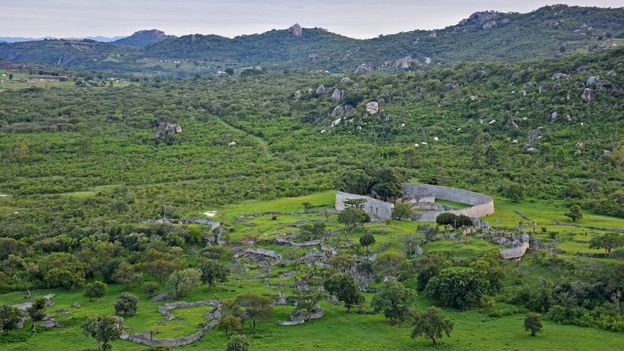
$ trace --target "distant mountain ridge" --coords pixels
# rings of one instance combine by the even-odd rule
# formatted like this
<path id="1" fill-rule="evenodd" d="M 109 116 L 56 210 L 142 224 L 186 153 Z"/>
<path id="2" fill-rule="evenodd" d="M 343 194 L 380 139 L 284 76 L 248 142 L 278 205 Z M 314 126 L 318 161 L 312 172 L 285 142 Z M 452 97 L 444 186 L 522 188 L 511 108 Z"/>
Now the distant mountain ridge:
<path id="1" fill-rule="evenodd" d="M 67 38 L 45 37 L 41 37 L 37 38 L 29 37 L 0 37 L 0 42 L 5 43 L 13 43 L 31 41 L 56 40 L 60 39 L 71 40 L 92 40 L 100 42 L 112 42 L 117 41 L 126 37 L 122 36 L 109 37 L 101 36 L 92 36 L 88 37 Z"/>
<path id="2" fill-rule="evenodd" d="M 7 44 L 0 44 L 0 59 L 14 61 L 50 64 L 98 70 L 111 70 L 127 72 L 164 71 L 203 73 L 221 70 L 261 65 L 271 69 L 299 69 L 341 71 L 353 70 L 364 63 L 362 70 L 383 70 L 425 68 L 430 65 L 441 65 L 472 61 L 489 61 L 516 62 L 525 60 L 554 57 L 567 52 L 590 51 L 624 45 L 624 8 L 571 7 L 564 5 L 547 6 L 526 14 L 489 11 L 476 12 L 456 25 L 437 30 L 420 30 L 380 36 L 372 39 L 360 40 L 347 37 L 319 28 L 305 28 L 295 25 L 286 30 L 272 30 L 261 34 L 243 35 L 232 38 L 215 35 L 194 34 L 176 37 L 157 30 L 140 31 L 126 38 L 110 43 L 99 43 L 86 41 L 54 40 Z M 169 67 L 168 62 L 176 62 L 176 68 Z"/>

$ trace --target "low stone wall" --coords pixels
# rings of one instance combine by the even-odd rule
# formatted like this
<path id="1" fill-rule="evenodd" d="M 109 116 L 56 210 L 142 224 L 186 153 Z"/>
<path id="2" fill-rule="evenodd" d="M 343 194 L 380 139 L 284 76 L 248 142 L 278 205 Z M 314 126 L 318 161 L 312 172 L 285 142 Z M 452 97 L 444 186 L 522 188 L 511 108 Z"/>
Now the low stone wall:
<path id="1" fill-rule="evenodd" d="M 206 301 L 184 302 L 185 301 L 170 303 L 159 307 L 159 312 L 167 317 L 166 320 L 170 320 L 175 318 L 171 312 L 173 310 L 183 308 L 193 308 L 207 306 L 212 306 L 218 310 L 204 315 L 210 319 L 198 332 L 190 335 L 178 338 L 171 338 L 153 339 L 151 333 L 147 331 L 141 333 L 131 334 L 125 333 L 121 335 L 120 339 L 153 347 L 177 347 L 191 344 L 199 340 L 207 332 L 211 331 L 218 323 L 221 317 L 220 304 L 217 300 L 210 300 Z"/>
<path id="2" fill-rule="evenodd" d="M 337 191 L 336 194 L 335 210 L 341 211 L 345 209 L 345 201 L 353 199 L 365 199 L 366 201 L 363 208 L 365 212 L 371 216 L 371 220 L 377 220 L 381 221 L 391 219 L 392 215 L 392 211 L 394 207 L 394 204 L 375 199 L 371 197 L 361 195 L 353 194 Z"/>
<path id="3" fill-rule="evenodd" d="M 404 193 L 408 196 L 416 196 L 422 194 L 432 194 L 437 199 L 452 201 L 472 205 L 472 207 L 462 209 L 446 211 L 427 211 L 420 214 L 414 218 L 420 221 L 434 222 L 439 214 L 443 212 L 449 212 L 458 215 L 465 215 L 471 217 L 477 218 L 489 215 L 494 213 L 494 202 L 492 198 L 483 194 L 467 190 L 442 186 L 423 184 L 404 184 L 403 189 Z"/>
<path id="4" fill-rule="evenodd" d="M 322 318 L 325 314 L 324 310 L 317 306 L 310 314 L 301 311 L 297 311 L 291 315 L 288 321 L 278 321 L 276 325 L 283 326 L 291 326 L 304 324 L 305 322 L 313 320 Z"/>

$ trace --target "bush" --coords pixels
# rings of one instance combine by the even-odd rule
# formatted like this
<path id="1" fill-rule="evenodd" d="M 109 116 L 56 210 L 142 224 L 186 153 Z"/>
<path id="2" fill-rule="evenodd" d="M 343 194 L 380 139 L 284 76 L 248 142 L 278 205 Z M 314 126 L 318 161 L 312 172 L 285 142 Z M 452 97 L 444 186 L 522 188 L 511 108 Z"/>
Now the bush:
<path id="1" fill-rule="evenodd" d="M 431 279 L 427 285 L 426 291 L 427 295 L 442 305 L 458 309 L 464 309 L 479 306 L 484 296 L 488 291 L 489 283 L 485 277 L 474 269 L 469 268 L 460 270 L 445 269 L 437 276 Z"/>
<path id="2" fill-rule="evenodd" d="M 142 290 L 146 295 L 151 297 L 156 295 L 160 289 L 162 287 L 157 282 L 149 281 L 145 282 L 142 286 Z"/>
<path id="3" fill-rule="evenodd" d="M 95 281 L 95 282 L 88 284 L 85 288 L 84 292 L 84 296 L 90 299 L 91 300 L 95 298 L 103 297 L 104 296 L 106 292 L 107 286 L 106 284 L 100 281 Z"/>
<path id="4" fill-rule="evenodd" d="M 138 298 L 134 295 L 127 292 L 123 292 L 117 299 L 115 306 L 115 313 L 119 315 L 130 316 L 135 315 L 138 308 Z"/>

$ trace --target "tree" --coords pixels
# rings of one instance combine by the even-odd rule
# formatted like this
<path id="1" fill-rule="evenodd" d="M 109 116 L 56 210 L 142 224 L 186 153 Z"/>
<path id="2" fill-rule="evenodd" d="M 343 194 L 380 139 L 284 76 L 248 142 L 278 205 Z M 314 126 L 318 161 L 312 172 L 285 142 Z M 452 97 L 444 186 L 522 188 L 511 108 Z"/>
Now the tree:
<path id="1" fill-rule="evenodd" d="M 473 226 L 473 222 L 471 218 L 467 216 L 462 214 L 462 215 L 457 216 L 454 224 L 454 228 L 457 229 L 464 227 L 469 227 Z"/>
<path id="2" fill-rule="evenodd" d="M 215 260 L 208 260 L 204 262 L 201 268 L 202 273 L 201 278 L 201 282 L 206 283 L 209 287 L 213 287 L 217 283 L 222 282 L 226 282 L 228 278 L 228 271 L 227 267 L 226 267 Z"/>
<path id="3" fill-rule="evenodd" d="M 445 257 L 439 254 L 430 254 L 414 261 L 414 266 L 417 272 L 417 291 L 424 291 L 430 279 L 436 276 L 443 270 L 451 266 L 451 262 Z"/>
<path id="4" fill-rule="evenodd" d="M 232 68 L 226 68 L 225 71 L 226 74 L 230 76 L 234 75 L 234 69 Z"/>
<path id="5" fill-rule="evenodd" d="M 445 334 L 448 338 L 453 328 L 453 322 L 442 314 L 442 310 L 436 307 L 430 307 L 424 311 L 416 313 L 413 322 L 413 328 L 411 334 L 411 338 L 415 338 L 424 335 L 424 337 L 432 340 L 433 344 L 436 344 L 438 339 L 442 338 Z"/>
<path id="6" fill-rule="evenodd" d="M 300 229 L 301 234 L 300 237 L 304 240 L 312 240 L 323 239 L 326 234 L 326 226 L 325 222 L 320 221 L 316 221 L 311 223 L 302 225 Z"/>
<path id="7" fill-rule="evenodd" d="M 6 331 L 16 329 L 21 316 L 21 314 L 18 309 L 8 305 L 0 305 L 0 335 Z"/>
<path id="8" fill-rule="evenodd" d="M 157 260 L 150 261 L 146 263 L 145 270 L 155 278 L 158 282 L 163 283 L 169 276 L 171 274 L 177 269 L 176 265 L 172 262 L 162 259 L 155 259 Z"/>
<path id="9" fill-rule="evenodd" d="M 226 347 L 225 351 L 248 351 L 249 349 L 250 344 L 247 338 L 247 337 L 240 335 L 235 335 L 230 338 L 230 339 Z"/>
<path id="10" fill-rule="evenodd" d="M 240 318 L 231 314 L 224 314 L 219 321 L 217 326 L 220 330 L 224 331 L 226 335 L 230 335 L 241 330 L 243 326 Z"/>
<path id="11" fill-rule="evenodd" d="M 436 223 L 445 227 L 445 231 L 447 231 L 449 226 L 455 227 L 458 217 L 454 214 L 449 212 L 446 212 L 442 213 L 436 217 Z"/>
<path id="12" fill-rule="evenodd" d="M 115 313 L 118 315 L 131 316 L 135 315 L 138 308 L 138 298 L 132 294 L 127 292 L 123 292 L 117 299 L 115 306 Z"/>
<path id="13" fill-rule="evenodd" d="M 427 242 L 431 242 L 435 240 L 438 234 L 438 228 L 434 226 L 424 224 L 426 225 L 418 225 L 417 230 L 417 232 L 422 233 L 424 234 L 426 243 Z M 437 217 L 436 220 L 437 222 Z"/>
<path id="14" fill-rule="evenodd" d="M 46 316 L 45 309 L 47 305 L 47 300 L 44 298 L 38 298 L 33 302 L 32 306 L 28 308 L 27 312 L 32 321 L 31 330 L 32 332 L 36 332 L 36 322 L 40 321 Z"/>
<path id="15" fill-rule="evenodd" d="M 202 277 L 202 273 L 200 270 L 193 268 L 189 268 L 182 270 L 173 272 L 169 277 L 168 281 L 168 285 L 171 289 L 172 293 L 177 297 L 181 297 L 185 296 L 194 288 L 200 284 Z"/>
<path id="16" fill-rule="evenodd" d="M 345 225 L 348 228 L 354 228 L 359 225 L 363 223 L 370 221 L 370 217 L 363 210 L 354 208 L 346 208 L 338 214 L 338 222 Z"/>
<path id="17" fill-rule="evenodd" d="M 399 253 L 391 253 L 393 252 L 380 255 L 373 263 L 373 267 L 376 273 L 383 277 L 398 277 L 405 261 L 405 257 Z"/>
<path id="18" fill-rule="evenodd" d="M 590 248 L 599 249 L 604 249 L 607 255 L 610 255 L 612 250 L 616 248 L 624 246 L 624 235 L 616 233 L 607 233 L 603 235 L 596 235 L 591 238 L 589 245 Z"/>
<path id="19" fill-rule="evenodd" d="M 578 205 L 572 205 L 570 208 L 569 212 L 564 215 L 569 218 L 574 222 L 575 222 L 583 217 L 581 210 L 581 207 Z"/>
<path id="20" fill-rule="evenodd" d="M 376 241 L 374 236 L 373 235 L 369 233 L 365 233 L 359 238 L 359 242 L 362 247 L 364 247 L 367 253 L 369 252 L 369 247 L 375 244 Z"/>
<path id="21" fill-rule="evenodd" d="M 440 274 L 430 279 L 427 285 L 426 291 L 428 295 L 442 305 L 458 309 L 465 309 L 480 305 L 483 296 L 487 293 L 489 287 L 489 283 L 482 273 L 470 268 L 459 270 L 454 270 L 449 268 L 440 272 Z"/>
<path id="22" fill-rule="evenodd" d="M 405 320 L 410 312 L 410 308 L 415 301 L 416 295 L 414 291 L 405 287 L 399 282 L 395 280 L 390 280 L 384 284 L 374 296 L 371 304 L 373 309 L 378 312 L 383 312 L 384 316 L 393 322 Z"/>
<path id="23" fill-rule="evenodd" d="M 410 204 L 406 202 L 397 202 L 394 207 L 392 211 L 392 216 L 394 219 L 401 220 L 407 218 L 409 219 L 412 213 L 412 208 Z"/>
<path id="24" fill-rule="evenodd" d="M 488 282 L 488 290 L 491 294 L 499 291 L 503 288 L 502 282 L 505 272 L 498 251 L 490 251 L 480 257 L 470 264 L 470 267 L 476 271 L 481 273 Z"/>
<path id="25" fill-rule="evenodd" d="M 536 332 L 541 332 L 543 329 L 542 320 L 541 322 L 542 318 L 541 314 L 531 312 L 527 314 L 524 321 L 524 325 L 525 331 L 529 331 L 531 336 L 536 336 Z"/>
<path id="26" fill-rule="evenodd" d="M 349 274 L 339 273 L 333 275 L 324 282 L 324 286 L 325 290 L 336 297 L 339 301 L 343 302 L 349 312 L 353 306 L 361 304 L 364 302 L 364 297 L 360 292 L 352 277 Z"/>
<path id="27" fill-rule="evenodd" d="M 370 187 L 373 179 L 368 173 L 361 169 L 355 169 L 343 171 L 340 175 L 336 180 L 335 184 L 337 189 L 349 193 L 363 195 L 368 193 Z"/>
<path id="28" fill-rule="evenodd" d="M 235 305 L 242 307 L 243 311 L 241 320 L 251 319 L 250 327 L 253 332 L 256 328 L 256 320 L 267 320 L 273 317 L 273 305 L 270 298 L 253 293 L 247 293 L 242 295 L 237 296 L 234 302 Z"/>
<path id="29" fill-rule="evenodd" d="M 310 320 L 312 312 L 313 312 L 319 301 L 327 296 L 325 293 L 314 289 L 308 289 L 304 290 L 296 290 L 294 294 L 287 299 L 294 303 L 297 309 L 306 311 L 306 320 Z"/>
<path id="30" fill-rule="evenodd" d="M 510 183 L 512 184 L 509 184 L 503 188 L 503 195 L 509 199 L 513 202 L 518 202 L 524 198 L 525 191 L 523 186 L 519 184 L 515 183 Z"/>
<path id="31" fill-rule="evenodd" d="M 399 198 L 403 196 L 403 182 L 400 176 L 394 169 L 390 168 L 384 168 L 377 171 L 375 175 L 374 182 L 372 189 L 376 194 L 385 200 L 395 198 Z"/>
<path id="32" fill-rule="evenodd" d="M 84 296 L 88 298 L 91 301 L 95 298 L 103 297 L 105 294 L 107 289 L 107 285 L 103 282 L 99 281 L 95 281 L 95 282 L 88 284 L 85 288 L 84 292 Z"/>
<path id="33" fill-rule="evenodd" d="M 102 316 L 90 317 L 82 324 L 82 329 L 85 334 L 96 339 L 98 347 L 97 351 L 108 351 L 112 349 L 109 342 L 119 338 L 123 332 L 123 326 L 120 318 L 113 316 L 108 316 L 104 315 Z"/>

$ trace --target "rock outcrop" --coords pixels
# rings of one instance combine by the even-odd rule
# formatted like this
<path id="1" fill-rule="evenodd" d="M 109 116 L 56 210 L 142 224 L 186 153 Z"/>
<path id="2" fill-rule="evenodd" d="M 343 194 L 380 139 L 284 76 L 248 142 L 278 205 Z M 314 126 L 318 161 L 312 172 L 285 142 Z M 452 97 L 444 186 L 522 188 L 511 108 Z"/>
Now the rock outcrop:
<path id="1" fill-rule="evenodd" d="M 364 63 L 362 64 L 361 64 L 355 69 L 354 73 L 367 73 L 372 72 L 373 68 L 372 64 Z"/>
<path id="2" fill-rule="evenodd" d="M 406 56 L 406 57 L 399 59 L 395 61 L 395 67 L 401 69 L 408 69 L 413 65 L 414 61 L 412 57 L 410 56 Z"/>
<path id="3" fill-rule="evenodd" d="M 366 112 L 371 115 L 374 114 L 378 113 L 379 109 L 379 106 L 377 102 L 373 101 L 366 104 Z"/>
<path id="4" fill-rule="evenodd" d="M 346 91 L 335 88 L 333 92 L 331 97 L 333 101 L 339 102 L 344 96 Z"/>
<path id="5" fill-rule="evenodd" d="M 581 99 L 586 102 L 589 103 L 595 101 L 595 95 L 592 89 L 588 88 L 585 88 L 583 91 L 582 95 L 581 93 Z"/>
<path id="6" fill-rule="evenodd" d="M 303 29 L 299 24 L 295 24 L 289 28 L 288 31 L 291 35 L 297 38 L 302 37 L 303 33 Z"/>

